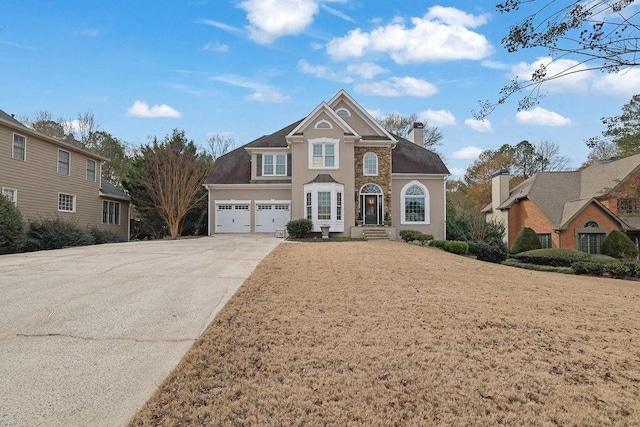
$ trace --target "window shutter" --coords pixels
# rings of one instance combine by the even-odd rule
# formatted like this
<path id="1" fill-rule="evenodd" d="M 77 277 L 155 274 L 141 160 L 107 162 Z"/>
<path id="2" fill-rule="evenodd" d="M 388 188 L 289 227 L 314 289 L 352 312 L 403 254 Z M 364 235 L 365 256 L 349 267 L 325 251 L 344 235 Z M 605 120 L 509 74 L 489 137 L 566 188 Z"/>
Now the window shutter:
<path id="1" fill-rule="evenodd" d="M 262 176 L 262 154 L 257 154 L 257 163 L 256 176 Z"/>
<path id="2" fill-rule="evenodd" d="M 292 176 L 292 156 L 291 154 L 287 154 L 287 176 Z"/>

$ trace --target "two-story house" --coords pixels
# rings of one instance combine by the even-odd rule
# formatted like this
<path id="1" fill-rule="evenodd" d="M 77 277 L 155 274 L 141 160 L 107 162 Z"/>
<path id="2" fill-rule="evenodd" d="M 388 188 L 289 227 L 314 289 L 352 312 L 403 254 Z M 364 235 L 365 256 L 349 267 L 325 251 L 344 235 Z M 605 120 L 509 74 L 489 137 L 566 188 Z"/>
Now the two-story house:
<path id="1" fill-rule="evenodd" d="M 507 227 L 505 240 L 509 247 L 514 243 L 517 233 L 526 226 L 537 232 L 543 248 L 569 248 L 591 253 L 599 253 L 604 239 L 611 231 L 617 229 L 627 233 L 637 243 L 640 236 L 640 154 L 622 159 L 602 161 L 578 171 L 556 172 L 538 172 L 509 191 L 509 172 L 505 170 L 497 172 L 492 179 L 492 202 L 483 211 L 488 218 L 502 221 Z"/>
<path id="2" fill-rule="evenodd" d="M 401 229 L 413 229 L 432 234 L 438 239 L 445 238 L 445 180 L 449 171 L 437 154 L 423 147 L 423 125 L 416 123 L 408 140 L 389 133 L 345 91 L 341 91 L 328 102 L 323 102 L 305 118 L 268 135 L 259 138 L 218 158 L 205 183 L 209 193 L 209 233 L 271 233 L 283 228 L 290 219 L 309 218 L 318 232 L 321 226 L 330 226 L 330 232 L 340 236 L 363 237 L 363 230 L 372 227 L 384 229 L 390 239 L 395 239 Z"/>
<path id="3" fill-rule="evenodd" d="M 15 203 L 27 223 L 42 218 L 60 218 L 67 221 L 71 221 L 82 227 L 93 227 L 114 232 L 129 240 L 129 196 L 101 177 L 101 165 L 106 159 L 79 147 L 41 134 L 25 126 L 12 116 L 0 110 L 0 188 L 1 194 Z"/>

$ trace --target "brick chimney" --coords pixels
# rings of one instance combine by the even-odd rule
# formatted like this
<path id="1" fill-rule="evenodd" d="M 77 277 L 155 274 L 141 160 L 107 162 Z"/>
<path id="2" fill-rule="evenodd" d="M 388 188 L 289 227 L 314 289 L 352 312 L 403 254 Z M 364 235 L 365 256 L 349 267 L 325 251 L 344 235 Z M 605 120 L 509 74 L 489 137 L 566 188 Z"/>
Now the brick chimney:
<path id="1" fill-rule="evenodd" d="M 509 197 L 509 189 L 510 173 L 508 169 L 502 169 L 492 175 L 491 183 L 492 191 L 492 200 L 491 205 L 494 210 L 501 204 Z"/>
<path id="2" fill-rule="evenodd" d="M 413 125 L 413 129 L 409 132 L 408 136 L 408 140 L 422 147 L 424 143 L 424 124 L 420 122 L 415 122 Z"/>

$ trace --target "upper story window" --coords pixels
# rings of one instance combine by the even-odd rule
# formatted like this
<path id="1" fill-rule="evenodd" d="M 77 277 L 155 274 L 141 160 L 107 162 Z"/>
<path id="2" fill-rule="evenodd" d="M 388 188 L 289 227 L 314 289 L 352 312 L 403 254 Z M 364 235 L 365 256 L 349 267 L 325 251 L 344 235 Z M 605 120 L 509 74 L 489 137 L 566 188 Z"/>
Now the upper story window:
<path id="1" fill-rule="evenodd" d="M 428 189 L 424 185 L 417 181 L 412 181 L 404 186 L 401 193 L 402 204 L 401 219 L 401 223 L 406 224 L 430 224 L 430 213 L 429 194 Z"/>
<path id="2" fill-rule="evenodd" d="M 287 176 L 287 154 L 263 154 L 262 158 L 263 162 L 262 167 L 263 165 L 262 174 L 264 176 Z"/>
<path id="3" fill-rule="evenodd" d="M 329 121 L 325 120 L 321 120 L 315 124 L 315 129 L 333 129 L 333 127 Z"/>
<path id="4" fill-rule="evenodd" d="M 13 134 L 12 157 L 14 159 L 25 161 L 26 157 L 26 137 L 15 133 Z"/>
<path id="5" fill-rule="evenodd" d="M 17 205 L 17 189 L 3 187 L 2 190 L 2 196 L 3 196 L 16 205 Z"/>
<path id="6" fill-rule="evenodd" d="M 94 182 L 96 181 L 96 163 L 94 160 L 88 159 L 86 161 L 86 177 L 87 181 Z"/>
<path id="7" fill-rule="evenodd" d="M 336 110 L 336 114 L 341 117 L 347 117 L 351 116 L 351 115 L 350 111 L 343 107 Z"/>
<path id="8" fill-rule="evenodd" d="M 366 176 L 378 176 L 378 158 L 376 154 L 371 152 L 367 152 L 364 156 L 363 161 L 363 174 Z"/>
<path id="9" fill-rule="evenodd" d="M 339 140 L 326 138 L 309 139 L 309 169 L 337 169 L 339 162 L 339 148 L 338 144 Z"/>
<path id="10" fill-rule="evenodd" d="M 586 228 L 599 228 L 599 224 L 597 222 L 593 221 L 587 221 L 584 226 Z"/>
<path id="11" fill-rule="evenodd" d="M 66 194 L 62 193 L 59 193 L 58 208 L 59 211 L 75 212 L 76 208 L 76 199 L 75 195 Z"/>
<path id="12" fill-rule="evenodd" d="M 70 153 L 66 151 L 58 149 L 58 156 L 57 173 L 63 175 L 70 175 Z"/>
<path id="13" fill-rule="evenodd" d="M 640 209 L 640 204 L 638 199 L 632 198 L 626 198 L 622 199 L 618 199 L 617 204 L 618 214 L 635 214 L 639 213 Z"/>

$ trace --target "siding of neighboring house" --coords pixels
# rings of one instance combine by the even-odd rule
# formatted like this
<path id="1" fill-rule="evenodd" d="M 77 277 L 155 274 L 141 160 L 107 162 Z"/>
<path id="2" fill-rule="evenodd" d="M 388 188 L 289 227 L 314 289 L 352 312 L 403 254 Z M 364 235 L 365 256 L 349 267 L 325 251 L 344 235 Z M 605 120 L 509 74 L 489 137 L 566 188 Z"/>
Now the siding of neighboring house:
<path id="1" fill-rule="evenodd" d="M 17 205 L 26 223 L 43 218 L 59 218 L 63 220 L 73 222 L 82 227 L 95 227 L 116 232 L 128 239 L 128 201 L 121 199 L 120 225 L 111 226 L 102 224 L 102 204 L 100 174 L 100 167 L 104 159 L 89 152 L 64 143 L 52 140 L 19 125 L 0 120 L 0 187 L 17 189 Z M 26 137 L 25 160 L 20 160 L 12 158 L 13 133 Z M 58 206 L 59 193 L 75 196 L 75 212 L 59 211 Z M 69 175 L 58 174 L 58 154 L 62 150 L 69 153 Z M 87 181 L 87 159 L 95 161 L 95 179 Z"/>
<path id="2" fill-rule="evenodd" d="M 552 247 L 556 248 L 559 247 L 559 236 L 553 230 L 553 224 L 545 214 L 538 208 L 536 204 L 527 199 L 523 199 L 512 205 L 508 212 L 509 218 L 509 222 L 508 247 L 510 248 L 513 244 L 517 235 L 523 228 L 528 227 L 532 229 L 538 234 L 551 234 Z"/>

